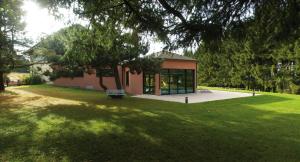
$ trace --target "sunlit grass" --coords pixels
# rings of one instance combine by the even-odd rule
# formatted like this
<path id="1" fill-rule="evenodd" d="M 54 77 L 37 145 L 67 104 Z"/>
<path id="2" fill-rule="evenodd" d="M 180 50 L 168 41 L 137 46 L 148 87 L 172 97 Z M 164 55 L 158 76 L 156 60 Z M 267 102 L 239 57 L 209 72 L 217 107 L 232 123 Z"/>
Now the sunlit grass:
<path id="1" fill-rule="evenodd" d="M 265 93 L 260 96 L 195 104 L 186 104 L 142 99 L 127 97 L 121 100 L 112 100 L 103 93 L 96 91 L 57 87 L 47 85 L 27 86 L 7 89 L 18 94 L 10 93 L 0 94 L 0 161 L 300 161 L 300 96 L 284 94 Z"/>

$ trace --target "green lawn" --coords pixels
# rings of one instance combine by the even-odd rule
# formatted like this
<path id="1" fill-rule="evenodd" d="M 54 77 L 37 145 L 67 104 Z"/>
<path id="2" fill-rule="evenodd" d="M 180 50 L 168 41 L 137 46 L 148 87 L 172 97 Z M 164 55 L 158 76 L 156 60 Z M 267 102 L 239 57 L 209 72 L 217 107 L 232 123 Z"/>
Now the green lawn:
<path id="1" fill-rule="evenodd" d="M 0 95 L 0 161 L 231 161 L 300 161 L 300 96 L 284 94 L 276 94 L 266 93 L 260 96 L 236 99 L 195 104 L 186 104 L 149 100 L 126 97 L 121 100 L 113 100 L 108 98 L 102 93 L 94 91 L 54 87 L 45 85 L 14 88 L 8 90 L 21 94 L 17 95 L 13 93 Z"/>

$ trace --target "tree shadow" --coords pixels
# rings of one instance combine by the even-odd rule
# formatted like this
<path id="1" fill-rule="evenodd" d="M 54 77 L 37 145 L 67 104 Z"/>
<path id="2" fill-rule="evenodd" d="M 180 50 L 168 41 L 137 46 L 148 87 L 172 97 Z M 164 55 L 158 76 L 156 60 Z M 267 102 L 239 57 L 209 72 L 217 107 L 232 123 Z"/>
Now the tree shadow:
<path id="1" fill-rule="evenodd" d="M 200 161 L 233 161 L 237 160 L 246 161 L 284 160 L 291 161 L 300 159 L 300 138 L 299 134 L 300 114 L 284 114 L 254 109 L 246 105 L 242 107 L 243 113 L 231 110 L 223 111 L 225 115 L 217 117 L 218 113 L 212 112 L 201 111 L 183 114 L 178 112 L 155 109 L 149 111 L 144 109 L 101 105 L 81 104 L 83 105 L 50 105 L 46 109 L 42 109 L 35 114 L 37 120 L 31 123 L 30 129 L 26 129 L 23 133 L 27 135 L 28 140 L 23 147 L 13 151 L 20 152 L 21 148 L 26 149 L 30 148 L 27 143 L 33 143 L 36 150 L 43 154 L 58 160 L 66 159 L 70 161 Z M 18 140 L 4 146 L 9 147 L 17 145 L 22 146 L 24 143 Z M 18 116 L 12 116 L 15 118 L 25 125 Z M 11 141 L 16 139 L 12 137 L 4 139 Z M 37 135 L 37 139 L 31 138 Z"/>
<path id="2" fill-rule="evenodd" d="M 0 110 L 0 156 L 8 152 L 12 154 L 10 158 L 20 157 L 20 161 L 36 161 L 41 155 L 42 161 L 60 161 L 64 160 L 71 161 L 300 161 L 300 113 L 283 113 L 253 108 L 257 105 L 262 105 L 271 102 L 284 102 L 292 100 L 286 97 L 264 95 L 255 97 L 243 98 L 233 100 L 217 101 L 212 103 L 190 104 L 184 104 L 129 98 L 121 100 L 102 99 L 98 101 L 93 98 L 91 103 L 82 96 L 83 103 L 77 105 L 63 104 L 51 105 L 38 109 L 31 110 L 25 113 L 8 110 Z M 69 95 L 64 99 L 72 99 Z M 6 159 L 0 159 L 2 161 L 10 161 Z"/>
<path id="3" fill-rule="evenodd" d="M 46 89 L 43 90 L 39 89 L 33 89 L 26 87 L 28 88 L 21 88 L 22 90 L 34 93 L 41 95 L 66 99 L 79 101 L 86 102 L 93 104 L 99 104 L 120 105 L 124 104 L 124 99 L 126 103 L 127 101 L 132 102 L 145 102 L 149 101 L 151 102 L 155 101 L 157 103 L 163 103 L 178 104 L 185 105 L 182 103 L 176 103 L 165 101 L 160 101 L 148 99 L 133 98 L 128 96 L 123 99 L 112 99 L 106 96 L 103 92 L 97 91 L 84 90 L 80 89 L 64 88 L 59 87 L 60 88 L 60 93 L 57 93 L 57 91 L 52 92 Z M 209 103 L 214 102 L 217 104 L 232 104 L 232 101 L 235 101 L 235 103 L 242 104 L 255 105 L 271 103 L 280 102 L 286 101 L 291 99 L 287 97 L 278 96 L 274 95 L 268 95 L 264 94 L 262 95 L 258 95 L 254 97 L 250 97 L 236 98 L 224 100 L 211 101 L 202 103 L 194 103 L 190 105 L 207 104 L 211 104 Z M 73 93 L 68 93 L 70 92 L 63 93 L 63 90 L 67 90 L 65 91 L 71 90 L 75 92 Z M 58 88 L 57 86 L 53 88 Z"/>

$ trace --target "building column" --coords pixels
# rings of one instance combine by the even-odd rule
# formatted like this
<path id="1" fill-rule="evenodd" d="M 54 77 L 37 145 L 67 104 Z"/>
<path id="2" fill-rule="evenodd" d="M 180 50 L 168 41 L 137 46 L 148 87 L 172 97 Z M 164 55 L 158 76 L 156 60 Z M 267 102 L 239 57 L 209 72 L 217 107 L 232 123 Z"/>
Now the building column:
<path id="1" fill-rule="evenodd" d="M 155 74 L 155 95 L 161 95 L 160 90 L 160 74 Z"/>

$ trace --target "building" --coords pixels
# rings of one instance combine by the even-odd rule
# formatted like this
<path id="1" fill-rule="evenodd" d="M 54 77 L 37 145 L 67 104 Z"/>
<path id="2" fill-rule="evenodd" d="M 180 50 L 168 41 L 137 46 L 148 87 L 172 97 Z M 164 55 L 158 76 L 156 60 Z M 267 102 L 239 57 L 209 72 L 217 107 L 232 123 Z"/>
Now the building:
<path id="1" fill-rule="evenodd" d="M 169 52 L 164 51 L 152 54 L 155 57 L 163 59 L 162 67 L 160 74 L 149 74 L 145 73 L 137 74 L 133 74 L 129 72 L 129 68 L 125 67 L 119 67 L 119 74 L 121 82 L 123 88 L 127 93 L 136 95 L 139 94 L 149 94 L 160 95 L 177 94 L 194 93 L 196 90 L 197 82 L 196 84 L 197 64 L 196 60 L 189 57 L 184 56 Z M 99 85 L 99 78 L 97 73 L 91 74 L 84 73 L 81 77 L 70 78 L 62 77 L 55 80 L 54 84 L 59 86 L 76 87 L 88 89 L 103 90 Z M 107 69 L 103 78 L 103 84 L 109 89 L 116 89 L 115 81 L 112 70 Z"/>

